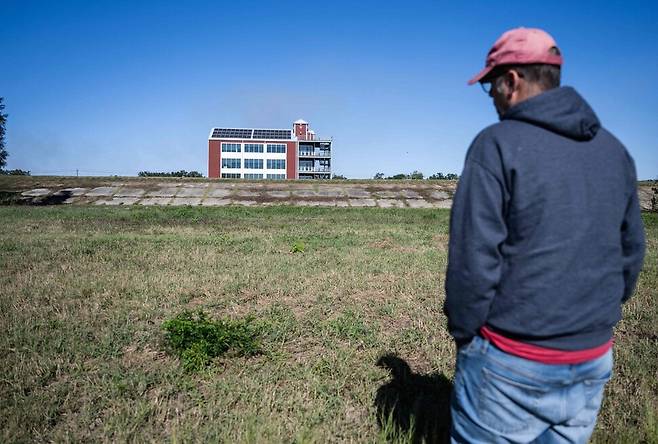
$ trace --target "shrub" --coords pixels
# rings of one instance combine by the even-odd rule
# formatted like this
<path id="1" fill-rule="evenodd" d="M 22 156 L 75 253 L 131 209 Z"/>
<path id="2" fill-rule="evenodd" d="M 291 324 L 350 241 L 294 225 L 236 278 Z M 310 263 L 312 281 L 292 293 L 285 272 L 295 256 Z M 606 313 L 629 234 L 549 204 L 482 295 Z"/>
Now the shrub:
<path id="1" fill-rule="evenodd" d="M 260 336 L 260 328 L 255 325 L 252 318 L 241 320 L 220 319 L 216 320 L 211 319 L 201 310 L 194 312 L 185 310 L 173 319 L 165 321 L 162 326 L 165 331 L 165 338 L 169 346 L 174 350 L 181 360 L 183 367 L 186 371 L 195 372 L 201 370 L 209 365 L 212 359 L 221 356 L 230 351 L 234 351 L 238 355 L 254 355 L 260 351 L 260 345 L 258 340 Z"/>

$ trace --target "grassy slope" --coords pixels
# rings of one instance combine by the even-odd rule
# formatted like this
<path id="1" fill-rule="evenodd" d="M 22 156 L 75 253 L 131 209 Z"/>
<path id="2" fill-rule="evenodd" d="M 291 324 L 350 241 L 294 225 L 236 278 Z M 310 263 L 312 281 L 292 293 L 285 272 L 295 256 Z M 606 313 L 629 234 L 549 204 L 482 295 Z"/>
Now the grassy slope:
<path id="1" fill-rule="evenodd" d="M 395 352 L 419 373 L 452 376 L 454 353 L 441 312 L 449 214 L 448 210 L 336 209 L 308 208 L 124 208 L 0 207 L 3 229 L 0 235 L 0 327 L 0 349 L 6 357 L 0 363 L 0 441 L 133 440 L 312 441 L 378 441 L 382 439 L 375 416 L 374 395 L 388 380 L 387 373 L 373 365 L 382 352 Z M 645 215 L 650 248 L 636 296 L 625 309 L 625 319 L 617 330 L 616 375 L 609 388 L 596 436 L 599 441 L 656 437 L 658 342 L 655 291 L 658 281 L 658 217 Z M 222 358 L 206 374 L 185 375 L 175 359 L 163 353 L 161 323 L 184 308 L 202 307 L 216 316 L 238 317 L 253 314 L 269 323 L 264 354 L 253 358 Z M 290 246 L 298 240 L 305 244 L 305 253 L 289 254 Z"/>

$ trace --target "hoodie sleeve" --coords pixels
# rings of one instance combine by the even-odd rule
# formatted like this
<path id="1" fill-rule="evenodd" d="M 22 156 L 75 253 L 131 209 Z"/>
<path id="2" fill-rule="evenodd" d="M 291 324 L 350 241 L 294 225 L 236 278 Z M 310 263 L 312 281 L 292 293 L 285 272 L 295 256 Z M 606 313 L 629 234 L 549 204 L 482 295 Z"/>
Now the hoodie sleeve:
<path id="1" fill-rule="evenodd" d="M 624 293 L 622 300 L 624 303 L 630 298 L 634 290 L 643 262 L 645 251 L 645 237 L 637 191 L 637 183 L 634 163 L 632 159 L 628 156 L 630 164 L 631 176 L 630 194 L 621 229 L 623 273 L 625 286 Z"/>
<path id="2" fill-rule="evenodd" d="M 480 327 L 484 325 L 501 277 L 503 260 L 500 248 L 507 236 L 507 230 L 504 213 L 506 207 L 507 195 L 499 162 L 488 162 L 476 153 L 481 152 L 495 152 L 495 146 L 477 146 L 484 144 L 480 139 L 476 139 L 467 156 L 466 163 L 455 194 L 451 213 L 448 261 L 445 286 L 446 296 L 444 311 L 448 318 L 448 329 L 458 346 L 467 342 L 478 333 Z"/>

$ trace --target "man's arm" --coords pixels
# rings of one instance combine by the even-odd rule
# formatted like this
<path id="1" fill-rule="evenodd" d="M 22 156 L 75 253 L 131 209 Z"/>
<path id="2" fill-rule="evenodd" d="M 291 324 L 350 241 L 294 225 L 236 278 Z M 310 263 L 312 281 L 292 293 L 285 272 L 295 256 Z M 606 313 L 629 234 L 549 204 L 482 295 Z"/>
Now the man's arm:
<path id="1" fill-rule="evenodd" d="M 454 338 L 458 347 L 470 341 L 484 324 L 501 277 L 503 260 L 500 250 L 501 245 L 507 237 L 507 230 L 504 214 L 507 198 L 501 172 L 488 167 L 468 156 L 467 160 L 454 197 L 451 215 L 448 265 L 445 284 L 446 296 L 444 311 L 447 315 L 449 332 Z"/>
<path id="2" fill-rule="evenodd" d="M 637 183 L 635 169 L 633 160 L 629 157 L 631 172 L 631 185 L 630 195 L 621 229 L 623 274 L 625 286 L 622 302 L 626 302 L 631 296 L 634 290 L 643 262 L 645 251 L 645 235 L 641 217 L 641 213 L 637 191 Z"/>

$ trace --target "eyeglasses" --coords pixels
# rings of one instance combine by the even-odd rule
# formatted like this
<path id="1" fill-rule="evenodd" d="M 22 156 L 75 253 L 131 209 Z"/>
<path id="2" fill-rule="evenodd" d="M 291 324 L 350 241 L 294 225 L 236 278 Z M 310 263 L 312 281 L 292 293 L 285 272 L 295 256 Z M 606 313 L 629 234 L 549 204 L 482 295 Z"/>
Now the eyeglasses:
<path id="1" fill-rule="evenodd" d="M 491 91 L 500 78 L 506 74 L 509 70 L 499 73 L 493 77 L 489 77 L 489 80 L 480 83 L 482 90 L 489 96 Z M 517 73 L 518 77 L 523 78 L 524 76 L 523 72 L 515 68 L 515 72 Z"/>

